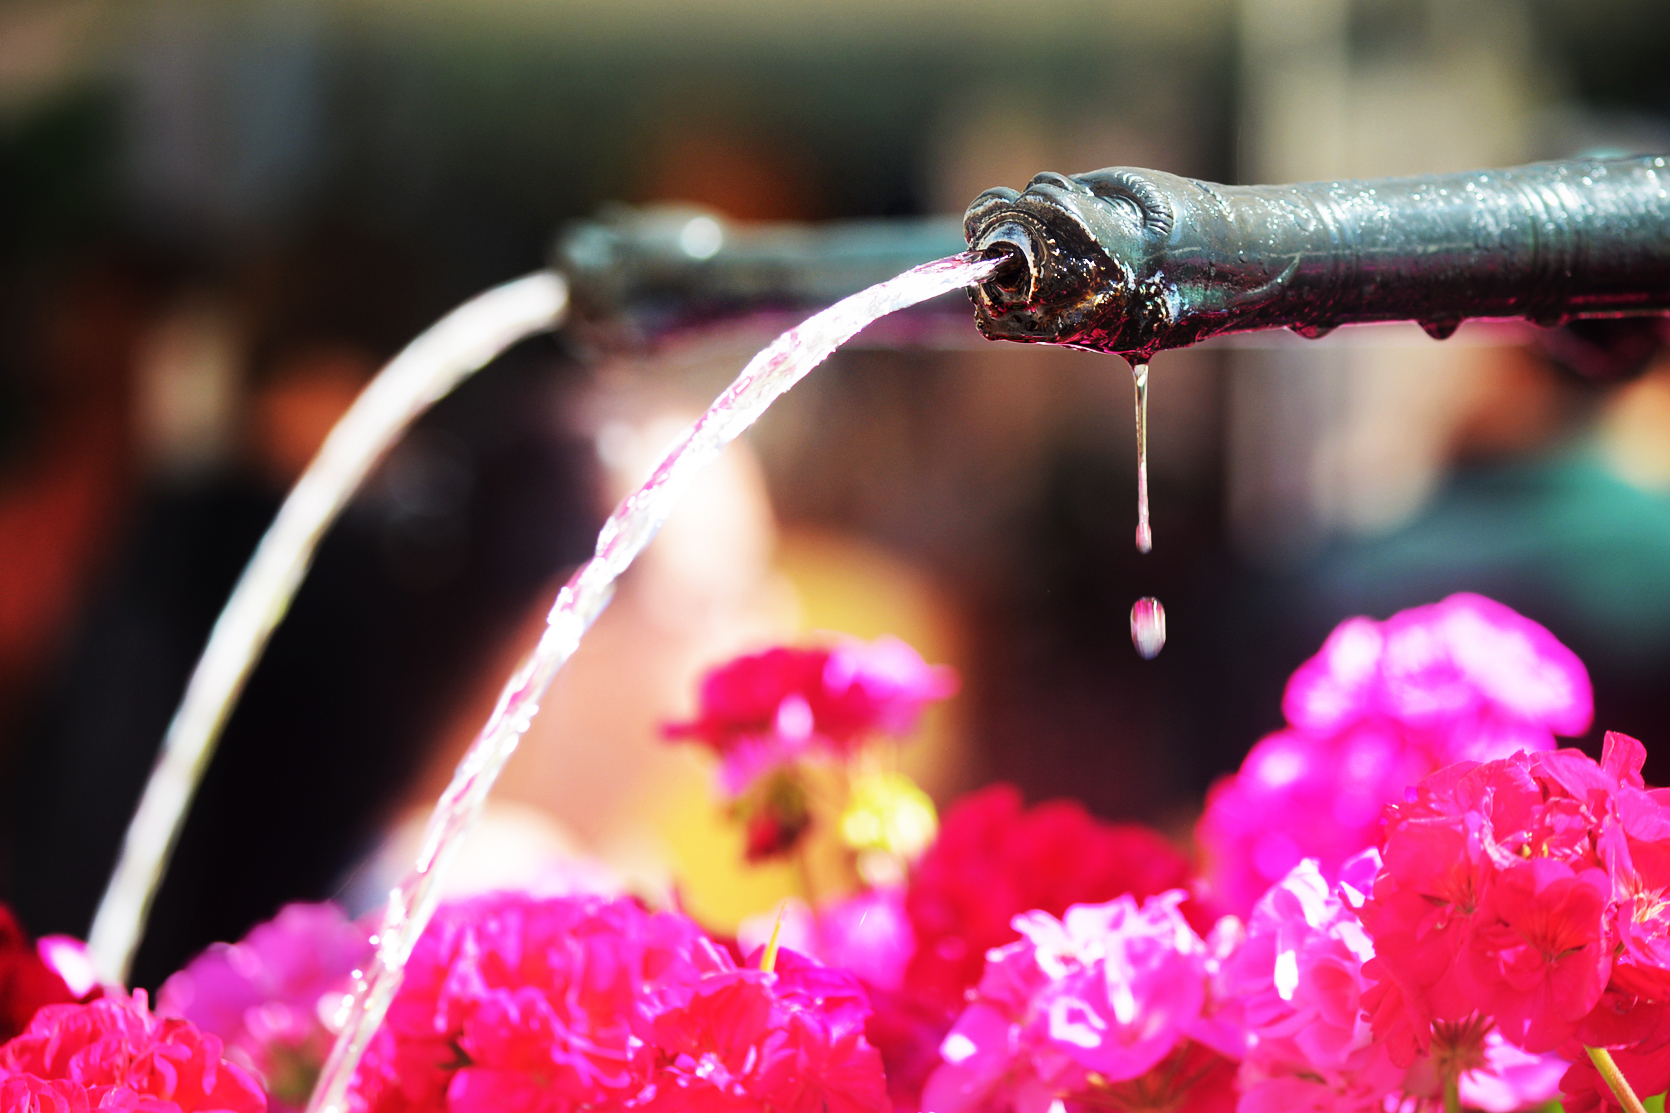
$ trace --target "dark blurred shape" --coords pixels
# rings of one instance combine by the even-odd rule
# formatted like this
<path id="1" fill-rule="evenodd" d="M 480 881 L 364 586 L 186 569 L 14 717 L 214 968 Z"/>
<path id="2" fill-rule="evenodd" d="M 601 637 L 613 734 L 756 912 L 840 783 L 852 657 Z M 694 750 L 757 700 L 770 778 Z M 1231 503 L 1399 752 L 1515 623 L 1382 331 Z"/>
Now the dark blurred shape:
<path id="1" fill-rule="evenodd" d="M 1602 383 L 1623 382 L 1637 377 L 1647 369 L 1658 354 L 1670 345 L 1670 317 L 1650 316 L 1644 317 L 1602 318 L 1573 321 L 1539 335 L 1536 341 L 1555 363 L 1585 378 Z"/>
<path id="2" fill-rule="evenodd" d="M 286 490 L 297 480 L 323 444 L 328 434 L 378 368 L 375 360 L 368 352 L 343 344 L 317 343 L 294 348 L 280 356 L 280 365 L 255 386 L 248 446 L 256 470 L 275 490 Z"/>
<path id="3" fill-rule="evenodd" d="M 348 866 L 371 848 L 391 807 L 481 666 L 555 574 L 586 556 L 595 533 L 588 456 L 563 431 L 556 417 L 569 376 L 559 350 L 548 339 L 520 347 L 441 404 L 395 450 L 321 545 L 316 563 L 238 704 L 185 828 L 136 962 L 134 984 L 152 987 L 210 941 L 235 938 L 286 901 L 330 897 Z M 211 624 L 278 504 L 281 480 L 320 437 L 366 365 L 339 341 L 291 344 L 263 378 L 254 417 L 261 453 L 242 470 L 147 495 L 114 579 L 100 593 L 41 713 L 12 813 L 17 819 L 16 903 L 25 916 L 49 931 L 84 932 L 165 727 Z"/>
<path id="4" fill-rule="evenodd" d="M 11 735 L 35 685 L 49 674 L 89 583 L 105 569 L 109 548 L 131 496 L 135 464 L 131 450 L 129 369 L 149 310 L 148 269 L 113 254 L 103 258 L 81 258 L 15 292 L 18 298 L 0 309 L 9 324 L 2 349 L 13 437 L 0 446 L 0 786 L 13 781 L 16 765 Z M 4 855 L 0 853 L 0 882 L 6 877 Z"/>
<path id="5" fill-rule="evenodd" d="M 75 998 L 61 977 L 43 961 L 34 943 L 6 905 L 0 903 L 0 1042 L 8 1041 L 24 1030 L 39 1008 L 46 1005 L 72 1002 Z"/>
<path id="6" fill-rule="evenodd" d="M 740 220 L 806 220 L 828 215 L 829 209 L 811 159 L 796 138 L 782 134 L 771 136 L 748 126 L 749 107 L 736 104 L 731 111 L 692 118 L 680 113 L 647 138 L 641 147 L 637 180 L 629 191 L 642 200 L 691 203 Z"/>
<path id="7" fill-rule="evenodd" d="M 1649 371 L 1623 392 L 1609 393 L 1532 346 L 1521 350 L 1501 394 L 1484 396 L 1458 430 L 1453 471 L 1430 502 L 1408 523 L 1385 535 L 1336 543 L 1302 567 L 1280 574 L 1242 573 L 1217 599 L 1211 668 L 1226 680 L 1213 708 L 1225 724 L 1263 721 L 1266 730 L 1279 726 L 1275 697 L 1289 672 L 1317 649 L 1330 629 L 1347 615 L 1364 614 L 1379 618 L 1465 590 L 1486 595 L 1545 625 L 1586 664 L 1595 685 L 1594 729 L 1580 744 L 1597 755 L 1605 730 L 1622 731 L 1647 741 L 1649 783 L 1670 783 L 1670 753 L 1664 726 L 1670 715 L 1670 584 L 1670 479 L 1659 460 L 1647 461 L 1644 481 L 1619 462 L 1616 427 L 1626 418 L 1636 440 L 1653 452 L 1670 438 L 1670 422 L 1661 401 L 1670 368 L 1663 345 L 1647 358 Z"/>

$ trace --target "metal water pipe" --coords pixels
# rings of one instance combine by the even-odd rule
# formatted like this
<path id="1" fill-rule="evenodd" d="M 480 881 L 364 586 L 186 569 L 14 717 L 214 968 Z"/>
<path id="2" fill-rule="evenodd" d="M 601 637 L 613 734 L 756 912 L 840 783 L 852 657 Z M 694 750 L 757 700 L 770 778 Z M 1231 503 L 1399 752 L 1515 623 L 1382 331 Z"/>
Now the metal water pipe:
<path id="1" fill-rule="evenodd" d="M 1008 254 L 1015 264 L 973 291 L 978 328 L 989 338 L 1055 344 L 1141 359 L 1225 333 L 1284 328 L 1315 338 L 1343 324 L 1412 320 L 1441 340 L 1468 318 L 1524 318 L 1548 326 L 1582 318 L 1670 312 L 1670 172 L 1665 155 L 1624 159 L 1589 159 L 1456 174 L 1267 186 L 1226 186 L 1144 169 L 1111 168 L 1078 175 L 1038 174 L 1024 191 L 989 189 L 965 213 L 965 238 L 973 249 Z"/>

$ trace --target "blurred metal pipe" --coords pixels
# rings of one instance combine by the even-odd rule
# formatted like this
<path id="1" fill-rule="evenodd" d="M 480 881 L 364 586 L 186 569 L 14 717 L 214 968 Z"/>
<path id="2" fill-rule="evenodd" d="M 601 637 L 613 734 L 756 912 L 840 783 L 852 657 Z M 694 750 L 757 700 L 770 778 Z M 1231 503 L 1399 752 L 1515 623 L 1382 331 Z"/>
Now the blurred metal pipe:
<path id="1" fill-rule="evenodd" d="M 1048 343 L 1145 359 L 1155 351 L 1185 346 L 1215 335 L 1283 327 L 1313 338 L 1343 324 L 1411 319 L 1442 340 L 1465 318 L 1526 318 L 1549 325 L 1577 318 L 1670 312 L 1670 176 L 1665 156 L 1572 161 L 1460 174 L 1275 186 L 1224 186 L 1142 169 L 1112 168 L 1074 176 L 1040 173 L 1025 190 L 991 189 L 975 200 L 964 218 L 969 245 L 1015 255 L 1018 264 L 976 289 L 977 325 L 987 338 Z"/>
<path id="2" fill-rule="evenodd" d="M 954 217 L 904 218 L 803 224 L 730 222 L 703 210 L 685 207 L 615 208 L 607 209 L 598 219 L 569 225 L 555 243 L 551 264 L 570 281 L 577 318 L 650 335 L 684 324 L 762 310 L 822 307 L 918 265 L 965 251 L 961 220 Z"/>

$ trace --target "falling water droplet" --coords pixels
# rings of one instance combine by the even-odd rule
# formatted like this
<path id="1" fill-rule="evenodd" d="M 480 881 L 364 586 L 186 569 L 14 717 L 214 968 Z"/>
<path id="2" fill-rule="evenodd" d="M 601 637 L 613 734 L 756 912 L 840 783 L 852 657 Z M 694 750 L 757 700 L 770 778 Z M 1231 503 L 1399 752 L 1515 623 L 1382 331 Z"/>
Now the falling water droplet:
<path id="1" fill-rule="evenodd" d="M 1165 612 L 1161 603 L 1155 597 L 1142 597 L 1133 605 L 1130 618 L 1132 641 L 1139 655 L 1150 660 L 1156 657 L 1163 648 L 1166 640 Z"/>
<path id="2" fill-rule="evenodd" d="M 1138 522 L 1136 530 L 1136 546 L 1139 552 L 1146 554 L 1152 549 L 1148 488 L 1146 435 L 1148 363 L 1132 364 L 1135 387 L 1135 414 L 1138 457 Z"/>
<path id="3" fill-rule="evenodd" d="M 1138 521 L 1135 538 L 1138 551 L 1145 554 L 1151 552 L 1152 546 L 1148 484 L 1147 447 L 1147 394 L 1149 367 L 1146 362 L 1131 364 L 1135 390 L 1135 423 L 1138 455 L 1137 492 Z M 1131 613 L 1131 635 L 1136 651 L 1145 659 L 1154 659 L 1164 647 L 1166 635 L 1164 608 L 1155 597 L 1143 597 L 1134 604 Z"/>

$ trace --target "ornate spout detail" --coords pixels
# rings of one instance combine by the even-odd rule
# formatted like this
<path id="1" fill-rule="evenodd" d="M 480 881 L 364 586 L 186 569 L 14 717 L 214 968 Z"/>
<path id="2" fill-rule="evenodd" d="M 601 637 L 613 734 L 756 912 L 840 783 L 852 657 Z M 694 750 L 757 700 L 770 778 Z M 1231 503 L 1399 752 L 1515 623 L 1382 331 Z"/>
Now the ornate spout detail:
<path id="1" fill-rule="evenodd" d="M 1547 325 L 1583 317 L 1670 312 L 1670 159 L 1651 157 L 1572 161 L 1450 175 L 1273 186 L 1225 186 L 1147 170 L 1116 167 L 1073 176 L 1041 173 L 1022 191 L 988 189 L 968 209 L 963 230 L 971 248 L 1014 256 L 1016 262 L 972 291 L 979 328 L 988 338 L 1056 344 L 1141 358 L 1220 334 L 1284 327 L 1313 338 L 1347 323 L 1414 320 L 1442 340 L 1465 318 L 1526 318 Z"/>

